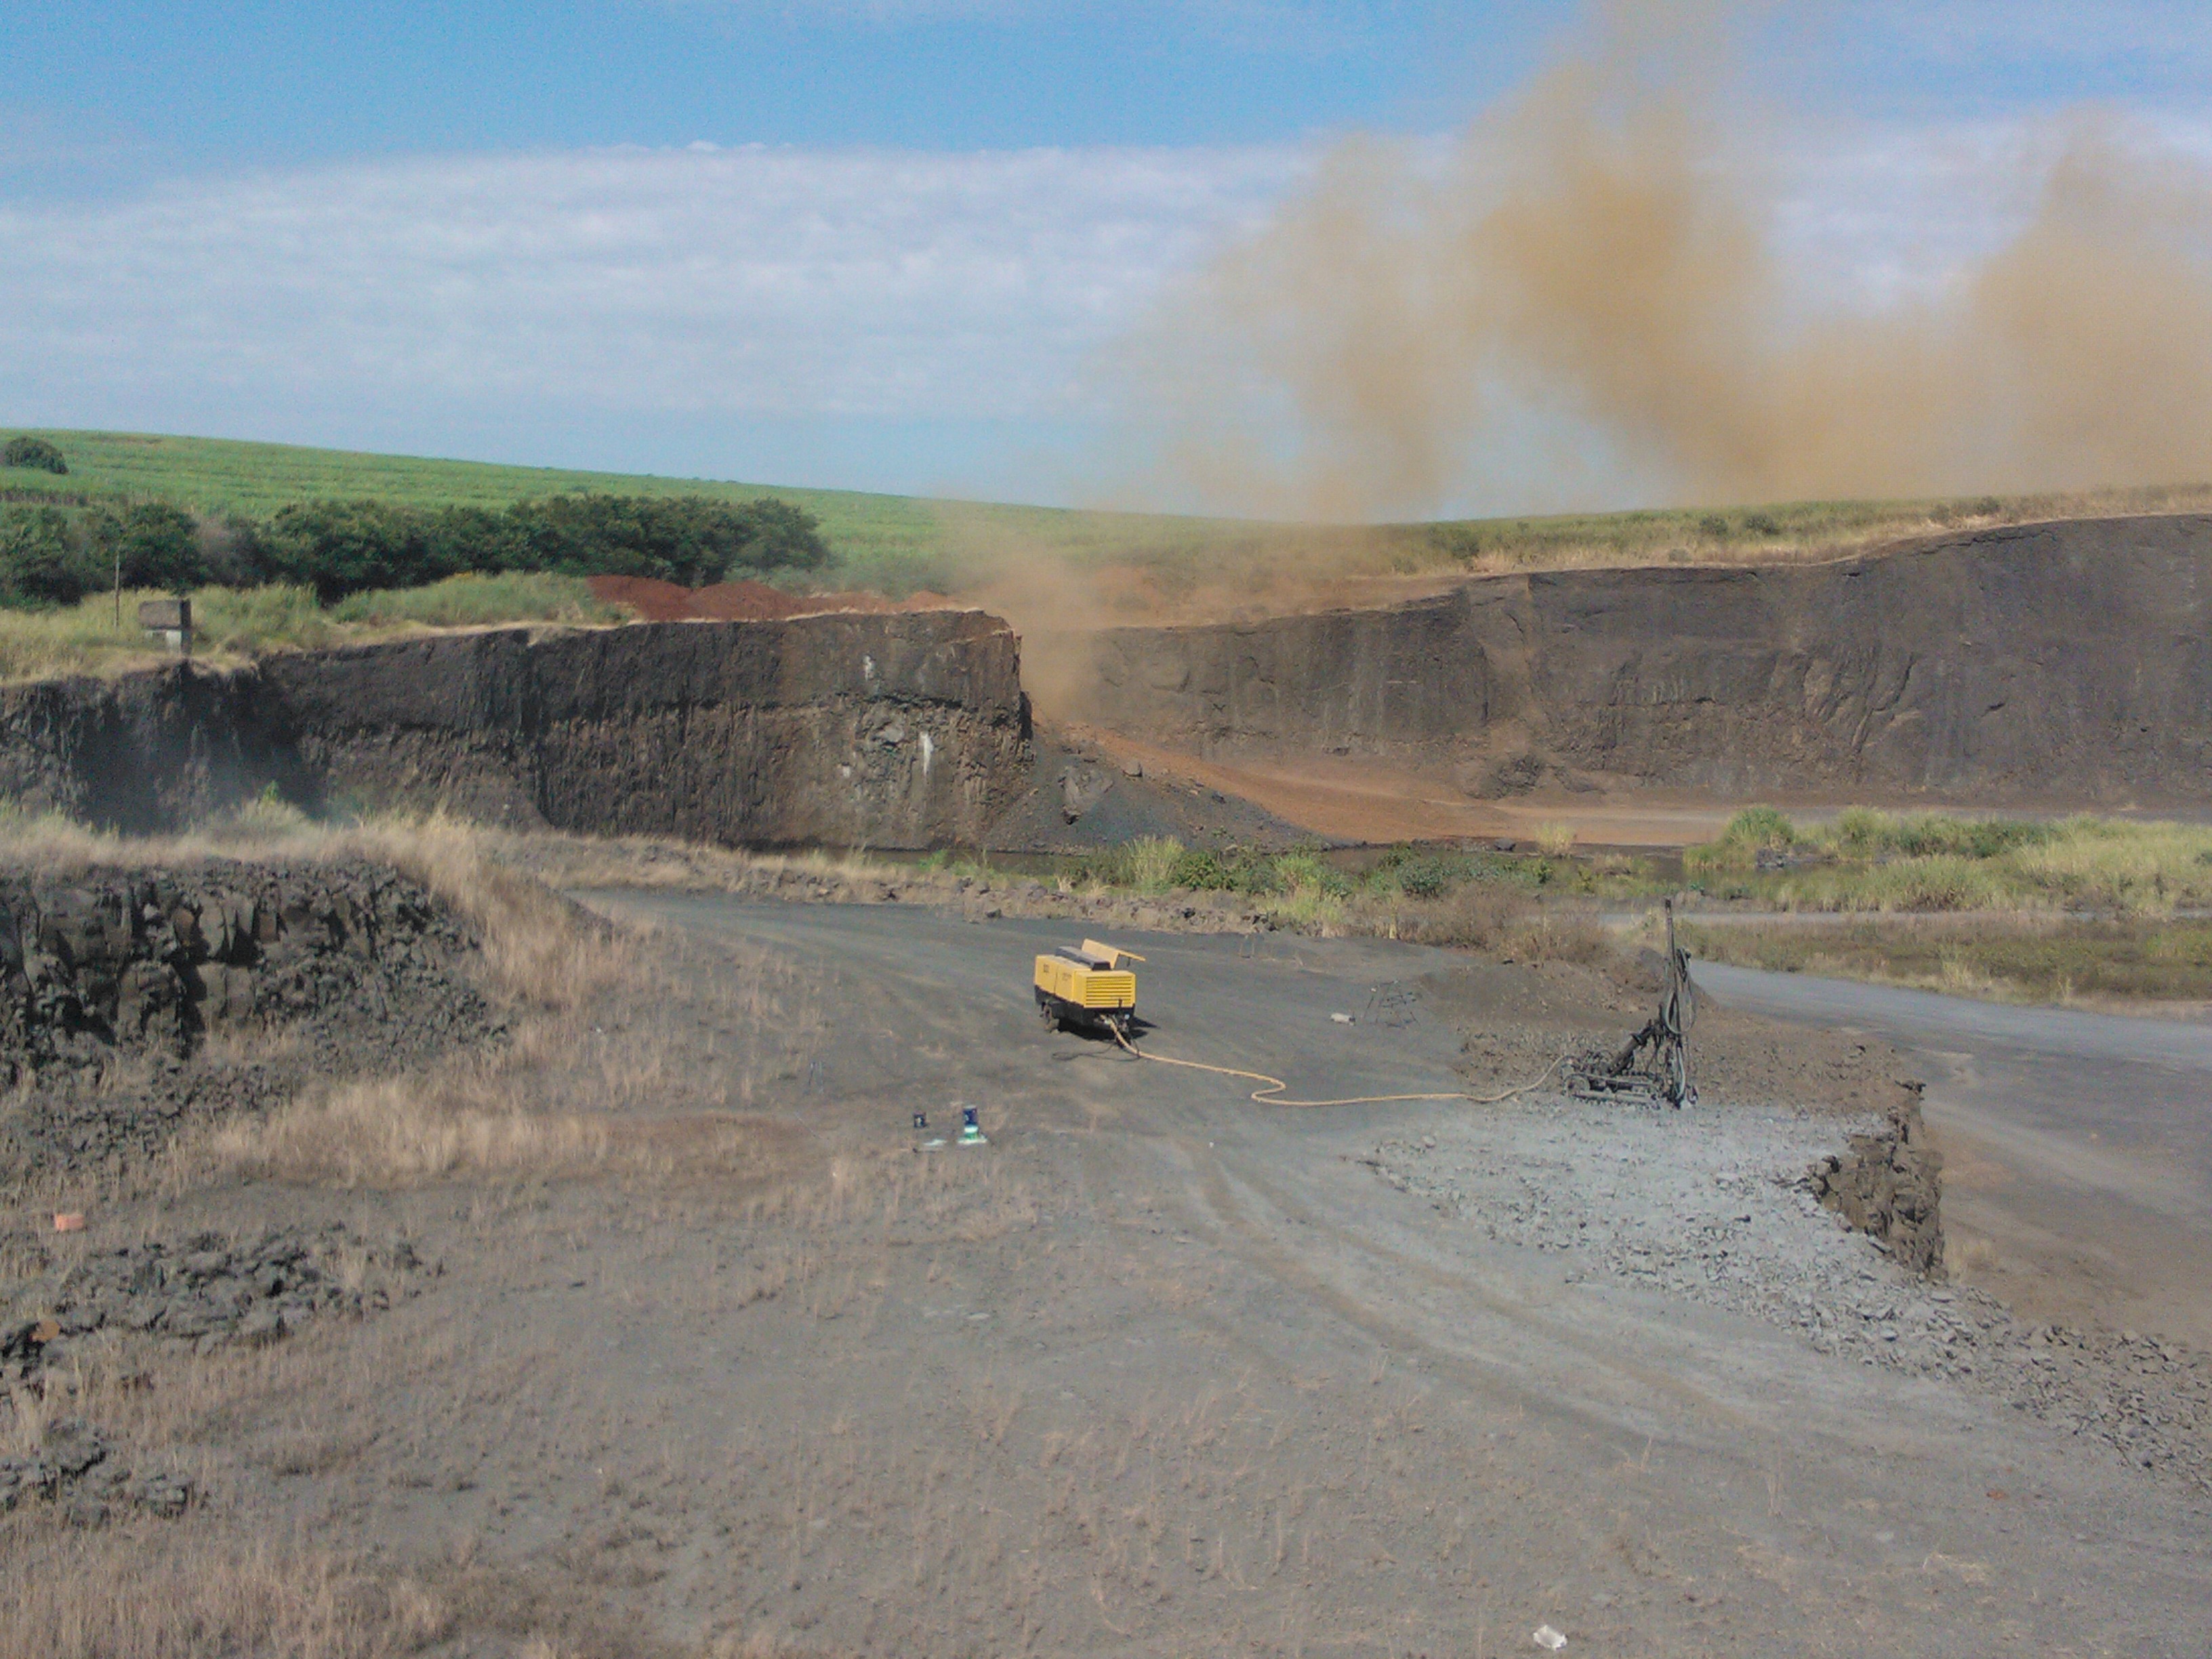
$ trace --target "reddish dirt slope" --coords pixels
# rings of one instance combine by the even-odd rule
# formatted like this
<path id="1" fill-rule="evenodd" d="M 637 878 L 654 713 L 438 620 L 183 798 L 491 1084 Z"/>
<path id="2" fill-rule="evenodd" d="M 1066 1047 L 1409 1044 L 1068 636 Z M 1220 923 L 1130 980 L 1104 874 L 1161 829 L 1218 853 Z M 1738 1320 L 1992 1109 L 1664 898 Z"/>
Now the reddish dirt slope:
<path id="1" fill-rule="evenodd" d="M 921 592 L 900 603 L 868 592 L 793 595 L 757 582 L 738 580 L 695 589 L 649 578 L 599 575 L 589 579 L 589 588 L 599 599 L 632 606 L 643 620 L 658 622 L 693 619 L 736 621 L 771 620 L 829 611 L 879 613 L 949 608 L 954 603 L 941 595 Z"/>

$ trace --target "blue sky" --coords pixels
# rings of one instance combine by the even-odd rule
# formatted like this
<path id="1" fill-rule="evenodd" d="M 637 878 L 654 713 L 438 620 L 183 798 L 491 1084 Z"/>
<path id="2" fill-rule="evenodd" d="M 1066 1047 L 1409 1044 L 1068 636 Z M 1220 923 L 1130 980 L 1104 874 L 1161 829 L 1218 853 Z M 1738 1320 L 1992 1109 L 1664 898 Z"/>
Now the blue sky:
<path id="1" fill-rule="evenodd" d="M 148 150 L 171 165 L 223 167 L 393 153 L 715 143 L 965 149 L 1102 144 L 1186 145 L 1280 141 L 1345 125 L 1444 125 L 1526 71 L 1555 8 L 1462 8 L 1407 0 L 1322 6 L 1259 0 L 1108 4 L 912 0 L 910 3 L 756 3 L 750 0 L 573 0 L 549 4 L 154 5 L 17 9 L 4 27 L 10 62 L 39 64 L 40 100 L 64 129 Z"/>
<path id="2" fill-rule="evenodd" d="M 1161 291 L 1299 190 L 1328 144 L 1352 131 L 1442 140 L 1527 81 L 1578 25 L 1573 7 L 1239 0 L 1054 4 L 1041 0 L 580 0 L 549 5 L 16 5 L 0 16 L 0 52 L 16 70 L 0 98 L 0 422 L 173 430 L 817 484 L 1078 498 L 1101 419 L 1086 367 L 1144 316 Z M 1788 111 L 1784 223 L 1822 259 L 1882 279 L 1947 256 L 1988 205 L 1976 164 L 2042 114 L 2085 100 L 2145 114 L 2191 141 L 2212 118 L 2212 9 L 2194 4 L 1883 3 L 1759 8 L 1745 27 L 1741 98 Z"/>

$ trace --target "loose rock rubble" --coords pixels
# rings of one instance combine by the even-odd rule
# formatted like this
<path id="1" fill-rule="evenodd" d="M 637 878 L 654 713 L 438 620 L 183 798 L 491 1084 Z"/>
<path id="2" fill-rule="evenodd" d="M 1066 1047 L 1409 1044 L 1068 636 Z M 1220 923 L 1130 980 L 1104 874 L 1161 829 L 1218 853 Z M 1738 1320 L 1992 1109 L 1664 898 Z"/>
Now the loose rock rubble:
<path id="1" fill-rule="evenodd" d="M 77 1419 L 64 1419 L 46 1425 L 39 1450 L 32 1455 L 0 1457 L 0 1514 L 11 1510 L 22 1502 L 41 1500 L 63 1505 L 65 1517 L 75 1525 L 97 1526 L 118 1510 L 135 1510 L 166 1518 L 181 1515 L 196 1499 L 198 1492 L 191 1478 L 164 1469 L 138 1474 L 117 1458 L 109 1442 L 97 1429 Z"/>
<path id="2" fill-rule="evenodd" d="M 65 1358 L 72 1344 L 100 1330 L 145 1334 L 210 1352 L 231 1343 L 262 1344 L 280 1340 L 319 1316 L 372 1314 L 415 1293 L 439 1268 L 422 1261 L 404 1237 L 373 1244 L 336 1223 L 317 1231 L 288 1228 L 237 1241 L 205 1232 L 173 1244 L 155 1241 L 98 1250 L 18 1290 L 0 1322 L 0 1377 L 27 1378 Z"/>
<path id="3" fill-rule="evenodd" d="M 1893 1111 L 1882 1131 L 1850 1136 L 1846 1152 L 1827 1154 L 1815 1160 L 1808 1170 L 1808 1190 L 1853 1227 L 1884 1243 L 1895 1260 L 1911 1271 L 1925 1274 L 1942 1269 L 1944 1242 L 1940 1213 L 1941 1154 L 1929 1143 L 1918 1103 L 1922 1085 L 1912 1083 L 1913 1104 Z"/>
<path id="4" fill-rule="evenodd" d="M 1714 1305 L 1800 1333 L 1814 1351 L 1990 1392 L 2057 1429 L 2106 1441 L 2141 1468 L 2212 1487 L 2212 1358 L 2129 1333 L 2116 1336 L 2021 1324 L 1992 1297 L 1909 1272 L 1881 1240 L 1850 1229 L 1821 1204 L 1804 1171 L 1826 1159 L 1840 1134 L 1881 1139 L 1894 1124 L 1746 1109 L 1674 1116 L 1538 1097 L 1413 1139 L 1382 1142 L 1365 1160 L 1388 1184 L 1468 1221 L 1499 1242 L 1560 1256 L 1569 1279 L 1601 1279 Z"/>
<path id="5" fill-rule="evenodd" d="M 0 1113 L 0 1179 L 42 1172 L 118 1170 L 160 1149 L 187 1121 L 271 1107 L 289 1096 L 305 1076 L 397 1069 L 496 1030 L 484 1000 L 459 969 L 473 942 L 456 916 L 422 887 L 392 870 L 362 862 L 294 867 L 212 860 L 170 870 L 0 876 L 0 1079 L 16 1096 Z M 210 1041 L 227 1033 L 283 1038 L 243 1061 Z"/>

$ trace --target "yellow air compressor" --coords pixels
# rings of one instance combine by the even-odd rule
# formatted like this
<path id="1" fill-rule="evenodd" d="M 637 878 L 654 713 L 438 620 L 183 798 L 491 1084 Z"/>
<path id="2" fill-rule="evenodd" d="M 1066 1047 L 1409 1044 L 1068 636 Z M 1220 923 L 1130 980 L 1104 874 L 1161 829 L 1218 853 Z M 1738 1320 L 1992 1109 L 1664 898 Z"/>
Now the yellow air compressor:
<path id="1" fill-rule="evenodd" d="M 1040 1017 L 1048 1029 L 1066 1024 L 1109 1027 L 1126 1034 L 1136 1012 L 1136 978 L 1124 964 L 1145 961 L 1141 956 L 1087 939 L 1079 946 L 1064 945 L 1035 958 L 1034 989 Z"/>

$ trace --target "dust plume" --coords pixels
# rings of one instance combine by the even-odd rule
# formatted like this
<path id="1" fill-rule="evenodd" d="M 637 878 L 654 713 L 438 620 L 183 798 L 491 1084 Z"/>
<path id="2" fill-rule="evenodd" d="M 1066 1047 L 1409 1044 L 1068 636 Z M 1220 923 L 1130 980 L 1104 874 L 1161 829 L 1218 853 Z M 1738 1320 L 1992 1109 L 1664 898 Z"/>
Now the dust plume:
<path id="1" fill-rule="evenodd" d="M 2014 172 L 2033 210 L 2007 241 L 1908 299 L 1877 309 L 1831 300 L 1776 252 L 1775 201 L 1743 161 L 1780 145 L 1782 132 L 1726 88 L 1724 25 L 1625 5 L 1597 14 L 1583 46 L 1464 134 L 1442 161 L 1415 145 L 1362 137 L 1339 144 L 1302 196 L 1180 288 L 1110 362 L 1114 395 L 1142 445 L 1151 492 L 1226 510 L 1341 523 L 1478 504 L 1491 510 L 2065 489 L 2212 478 L 2212 176 L 2120 117 L 2079 114 L 2024 143 Z"/>

